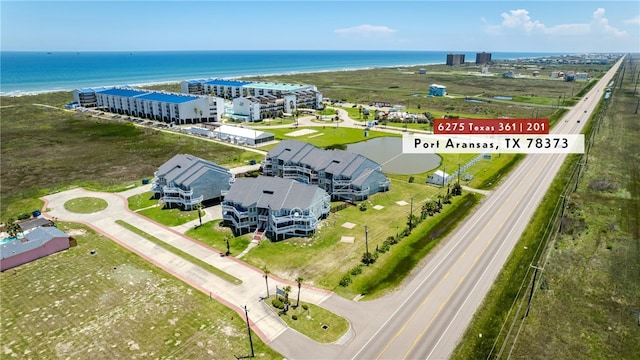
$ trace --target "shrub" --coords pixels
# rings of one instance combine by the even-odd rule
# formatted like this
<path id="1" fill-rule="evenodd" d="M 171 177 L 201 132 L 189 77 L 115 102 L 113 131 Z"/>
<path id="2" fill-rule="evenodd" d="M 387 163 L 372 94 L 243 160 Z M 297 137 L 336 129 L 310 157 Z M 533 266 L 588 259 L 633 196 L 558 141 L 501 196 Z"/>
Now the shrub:
<path id="1" fill-rule="evenodd" d="M 297 320 L 298 319 L 297 315 L 292 315 L 291 319 L 292 317 L 292 320 Z"/>
<path id="2" fill-rule="evenodd" d="M 366 265 L 375 263 L 376 259 L 377 259 L 378 255 L 377 253 L 372 253 L 368 252 L 370 253 L 365 253 L 363 254 L 361 262 Z"/>
<path id="3" fill-rule="evenodd" d="M 410 176 L 408 180 L 409 183 L 413 183 L 415 179 L 414 176 Z"/>
<path id="4" fill-rule="evenodd" d="M 340 286 L 345 287 L 349 286 L 352 281 L 351 277 L 349 274 L 345 274 L 341 279 L 339 283 Z"/>
<path id="5" fill-rule="evenodd" d="M 280 309 L 284 309 L 284 305 L 283 302 L 277 299 L 273 299 L 275 300 L 272 300 L 272 304 L 275 308 Z"/>
<path id="6" fill-rule="evenodd" d="M 26 212 L 28 213 L 23 213 L 17 216 L 17 219 L 20 220 L 25 220 L 31 218 L 31 213 Z"/>
<path id="7" fill-rule="evenodd" d="M 301 305 L 302 307 L 305 311 L 308 310 L 308 305 L 304 304 Z"/>
<path id="8" fill-rule="evenodd" d="M 385 240 L 382 245 L 379 249 L 380 254 L 381 253 L 385 253 L 389 250 L 391 246 L 389 242 Z"/>
<path id="9" fill-rule="evenodd" d="M 362 273 L 362 266 L 359 264 L 350 270 L 350 275 L 356 276 Z"/>

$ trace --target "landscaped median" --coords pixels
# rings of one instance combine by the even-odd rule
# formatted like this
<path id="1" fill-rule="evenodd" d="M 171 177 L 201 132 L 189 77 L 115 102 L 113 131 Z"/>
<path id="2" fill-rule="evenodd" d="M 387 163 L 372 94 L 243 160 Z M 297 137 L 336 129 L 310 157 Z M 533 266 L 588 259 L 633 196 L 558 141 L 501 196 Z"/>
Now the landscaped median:
<path id="1" fill-rule="evenodd" d="M 116 220 L 117 224 L 136 234 L 173 253 L 178 256 L 183 258 L 188 261 L 219 277 L 224 280 L 236 285 L 242 283 L 242 281 L 216 268 L 201 260 L 166 243 L 122 220 Z"/>
<path id="2" fill-rule="evenodd" d="M 299 307 L 297 301 L 292 300 L 288 307 L 284 304 L 285 298 L 279 295 L 273 295 L 263 300 L 288 326 L 315 341 L 321 343 L 332 343 L 337 341 L 348 331 L 350 326 L 349 322 L 345 319 L 319 306 L 304 302 L 299 302 Z"/>

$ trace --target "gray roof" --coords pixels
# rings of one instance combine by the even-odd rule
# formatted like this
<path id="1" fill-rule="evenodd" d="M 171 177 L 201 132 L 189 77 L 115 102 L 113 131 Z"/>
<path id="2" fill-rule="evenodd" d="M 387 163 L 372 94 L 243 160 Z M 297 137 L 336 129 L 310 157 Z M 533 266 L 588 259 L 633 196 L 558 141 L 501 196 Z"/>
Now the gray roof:
<path id="1" fill-rule="evenodd" d="M 8 258 L 38 248 L 55 238 L 68 238 L 68 235 L 55 227 L 38 227 L 25 234 L 23 238 L 1 243 L 0 246 L 0 259 Z"/>
<path id="2" fill-rule="evenodd" d="M 159 167 L 157 175 L 165 178 L 168 184 L 172 182 L 178 185 L 183 185 L 188 187 L 201 176 L 208 171 L 213 171 L 227 176 L 231 179 L 232 175 L 229 170 L 214 163 L 202 159 L 192 155 L 184 154 L 178 154 Z"/>
<path id="3" fill-rule="evenodd" d="M 51 220 L 41 217 L 32 219 L 19 223 L 19 225 L 23 232 L 28 230 L 42 226 L 53 226 L 53 222 Z"/>
<path id="4" fill-rule="evenodd" d="M 285 179 L 277 177 L 261 176 L 255 178 L 237 178 L 225 197 L 225 202 L 231 202 L 242 205 L 244 208 L 255 206 L 261 208 L 270 208 L 274 210 L 299 208 L 304 210 L 312 206 L 317 194 L 325 195 L 325 191 L 313 185 L 304 184 L 291 179 Z"/>
<path id="5" fill-rule="evenodd" d="M 367 168 L 376 169 L 380 169 L 380 165 L 362 155 L 342 150 L 323 150 L 310 144 L 294 140 L 285 140 L 276 145 L 266 156 L 270 158 L 276 158 L 284 161 L 285 163 L 290 162 L 298 164 L 306 164 L 318 171 L 325 171 L 337 176 L 353 177 L 360 166 L 365 162 Z"/>

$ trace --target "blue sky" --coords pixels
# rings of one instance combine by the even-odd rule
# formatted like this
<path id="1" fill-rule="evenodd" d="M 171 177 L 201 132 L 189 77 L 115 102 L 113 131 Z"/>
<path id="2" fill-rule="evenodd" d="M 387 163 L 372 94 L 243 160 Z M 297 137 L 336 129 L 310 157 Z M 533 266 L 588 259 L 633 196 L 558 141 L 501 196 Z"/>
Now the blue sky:
<path id="1" fill-rule="evenodd" d="M 0 5 L 1 49 L 5 51 L 133 51 L 166 50 L 411 50 L 537 52 L 640 52 L 640 1 L 478 1 L 304 1 L 105 1 L 2 1 Z"/>

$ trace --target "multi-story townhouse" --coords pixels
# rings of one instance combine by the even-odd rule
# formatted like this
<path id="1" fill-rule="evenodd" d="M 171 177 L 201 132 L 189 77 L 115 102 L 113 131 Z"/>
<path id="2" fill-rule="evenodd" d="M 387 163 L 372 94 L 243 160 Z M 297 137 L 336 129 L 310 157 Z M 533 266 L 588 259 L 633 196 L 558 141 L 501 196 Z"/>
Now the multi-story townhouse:
<path id="1" fill-rule="evenodd" d="M 242 234 L 254 231 L 254 239 L 261 239 L 265 236 L 277 241 L 294 236 L 309 236 L 315 232 L 319 221 L 330 212 L 330 197 L 326 192 L 316 186 L 304 184 L 292 179 L 285 179 L 274 177 L 260 176 L 256 178 L 238 178 L 226 194 L 222 206 L 223 219 L 225 223 L 233 228 L 236 233 Z"/>
<path id="2" fill-rule="evenodd" d="M 293 179 L 317 186 L 326 191 L 335 200 L 341 199 L 348 200 L 360 200 L 367 199 L 370 195 L 383 191 L 389 191 L 390 181 L 381 171 L 381 166 L 375 162 L 361 155 L 341 150 L 324 150 L 303 142 L 292 140 L 286 140 L 281 142 L 269 151 L 262 163 L 262 170 L 264 175 Z"/>
<path id="3" fill-rule="evenodd" d="M 159 167 L 159 169 L 155 172 L 151 190 L 156 198 L 160 199 L 168 207 L 176 206 L 186 210 L 192 210 L 197 205 L 208 200 L 219 199 L 231 186 L 235 178 L 229 170 L 216 164 L 188 154 L 178 154 Z"/>

